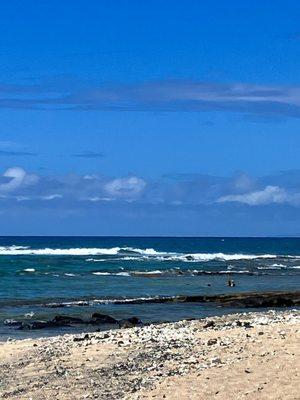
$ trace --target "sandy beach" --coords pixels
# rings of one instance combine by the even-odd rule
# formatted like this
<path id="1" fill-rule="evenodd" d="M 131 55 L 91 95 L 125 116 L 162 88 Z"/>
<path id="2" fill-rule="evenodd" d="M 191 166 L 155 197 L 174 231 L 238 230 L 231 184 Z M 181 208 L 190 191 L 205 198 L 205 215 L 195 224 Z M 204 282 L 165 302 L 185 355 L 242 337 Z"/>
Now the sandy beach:
<path id="1" fill-rule="evenodd" d="M 18 400 L 23 399 L 41 400 L 46 399 L 192 399 L 299 399 L 299 375 L 300 311 L 294 311 L 235 314 L 219 317 L 131 328 L 88 334 L 56 336 L 52 338 L 32 339 L 4 342 L 0 344 L 0 382 L 1 398 Z"/>

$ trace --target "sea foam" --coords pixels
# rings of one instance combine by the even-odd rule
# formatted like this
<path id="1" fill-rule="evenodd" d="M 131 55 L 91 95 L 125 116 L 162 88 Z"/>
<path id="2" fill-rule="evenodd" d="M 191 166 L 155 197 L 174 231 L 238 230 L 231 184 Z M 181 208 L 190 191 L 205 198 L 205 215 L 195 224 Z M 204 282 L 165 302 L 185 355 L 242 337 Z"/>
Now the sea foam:
<path id="1" fill-rule="evenodd" d="M 23 255 L 32 256 L 36 255 L 43 256 L 119 256 L 115 260 L 127 261 L 134 260 L 140 261 L 145 260 L 168 261 L 195 262 L 206 262 L 216 260 L 224 261 L 245 260 L 265 259 L 288 258 L 300 259 L 299 256 L 268 254 L 249 254 L 237 253 L 233 254 L 221 253 L 180 253 L 164 251 L 158 251 L 152 248 L 143 249 L 131 247 L 92 248 L 83 247 L 75 248 L 46 248 L 34 249 L 23 246 L 0 246 L 0 255 L 7 255 L 14 256 Z M 97 262 L 106 261 L 102 259 L 89 258 L 85 261 Z"/>

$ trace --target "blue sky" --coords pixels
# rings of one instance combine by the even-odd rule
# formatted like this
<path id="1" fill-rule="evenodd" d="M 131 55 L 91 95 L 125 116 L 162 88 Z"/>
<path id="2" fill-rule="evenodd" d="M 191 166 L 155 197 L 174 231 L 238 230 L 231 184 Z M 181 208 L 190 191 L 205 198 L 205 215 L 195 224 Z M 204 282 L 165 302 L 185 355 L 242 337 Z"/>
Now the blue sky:
<path id="1" fill-rule="evenodd" d="M 300 235 L 300 133 L 300 4 L 296 1 L 223 1 L 201 2 L 194 0 L 176 1 L 94 0 L 26 1 L 2 1 L 0 17 L 0 234 L 147 235 Z"/>

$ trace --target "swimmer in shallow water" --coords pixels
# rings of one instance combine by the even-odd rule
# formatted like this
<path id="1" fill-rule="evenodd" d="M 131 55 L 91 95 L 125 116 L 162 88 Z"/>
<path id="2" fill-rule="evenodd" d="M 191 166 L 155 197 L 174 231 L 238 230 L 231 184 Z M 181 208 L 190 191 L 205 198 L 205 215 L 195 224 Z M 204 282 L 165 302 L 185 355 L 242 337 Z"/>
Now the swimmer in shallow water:
<path id="1" fill-rule="evenodd" d="M 229 278 L 227 284 L 227 286 L 232 287 L 236 286 L 235 285 L 235 284 L 234 280 L 233 280 Z"/>

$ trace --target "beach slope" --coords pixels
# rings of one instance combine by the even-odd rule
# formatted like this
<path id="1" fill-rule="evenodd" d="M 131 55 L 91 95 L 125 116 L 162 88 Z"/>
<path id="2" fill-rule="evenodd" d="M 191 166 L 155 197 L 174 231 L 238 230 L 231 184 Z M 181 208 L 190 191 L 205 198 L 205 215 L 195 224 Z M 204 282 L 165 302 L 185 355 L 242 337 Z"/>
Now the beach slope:
<path id="1" fill-rule="evenodd" d="M 236 314 L 199 320 L 187 321 L 88 334 L 59 336 L 52 338 L 32 340 L 10 341 L 0 344 L 0 396 L 4 399 L 30 399 L 34 400 L 53 399 L 65 400 L 70 399 L 181 399 L 253 399 L 292 400 L 299 399 L 300 329 L 300 311 L 270 311 L 269 312 Z"/>

